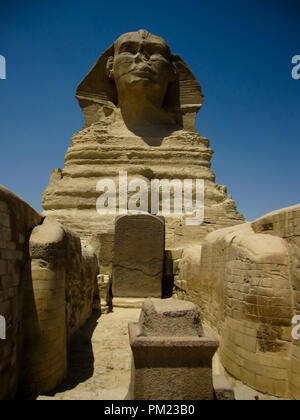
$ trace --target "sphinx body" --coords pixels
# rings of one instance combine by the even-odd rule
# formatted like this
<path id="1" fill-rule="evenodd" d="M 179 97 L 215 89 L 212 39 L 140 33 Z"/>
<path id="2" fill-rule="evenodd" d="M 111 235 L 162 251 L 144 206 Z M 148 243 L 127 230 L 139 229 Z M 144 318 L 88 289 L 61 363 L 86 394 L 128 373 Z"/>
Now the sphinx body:
<path id="1" fill-rule="evenodd" d="M 196 115 L 203 103 L 203 96 L 200 85 L 186 64 L 179 56 L 173 55 L 164 40 L 143 30 L 123 35 L 103 54 L 79 86 L 76 95 L 84 114 L 85 122 L 83 129 L 72 137 L 71 145 L 66 154 L 64 170 L 59 169 L 52 172 L 49 185 L 43 196 L 43 205 L 46 215 L 54 217 L 74 230 L 84 239 L 114 231 L 114 222 L 118 214 L 99 214 L 96 209 L 96 203 L 100 194 L 96 187 L 99 180 L 106 178 L 114 180 L 118 189 L 119 172 L 126 171 L 128 182 L 137 178 L 143 180 L 150 186 L 151 180 L 198 179 L 204 180 L 205 190 L 205 213 L 204 222 L 198 226 L 189 226 L 185 223 L 186 215 L 182 212 L 164 214 L 163 207 L 159 206 L 158 214 L 166 217 L 166 247 L 175 247 L 201 241 L 210 231 L 243 222 L 243 216 L 237 211 L 235 203 L 227 193 L 226 187 L 217 185 L 210 163 L 213 152 L 209 147 L 209 140 L 196 133 L 195 124 Z M 121 207 L 121 203 L 117 202 L 117 210 L 125 211 Z M 149 203 L 152 198 L 149 187 Z"/>

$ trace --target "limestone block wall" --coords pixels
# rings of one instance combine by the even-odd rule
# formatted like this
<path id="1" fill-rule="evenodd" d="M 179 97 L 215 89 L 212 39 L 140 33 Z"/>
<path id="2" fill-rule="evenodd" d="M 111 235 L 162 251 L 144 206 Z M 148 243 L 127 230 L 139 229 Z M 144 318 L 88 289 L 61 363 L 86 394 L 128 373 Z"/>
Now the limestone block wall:
<path id="1" fill-rule="evenodd" d="M 24 328 L 26 332 L 24 340 L 24 351 L 22 355 L 22 368 L 21 391 L 27 394 L 34 394 L 44 393 L 55 387 L 65 377 L 67 366 L 67 341 L 85 322 L 91 315 L 97 266 L 96 258 L 88 247 L 82 248 L 78 237 L 55 221 L 47 218 L 42 225 L 35 228 L 30 238 L 30 256 L 29 269 L 31 273 L 30 280 L 26 285 L 26 293 L 24 297 Z"/>
<path id="2" fill-rule="evenodd" d="M 95 282 L 98 269 L 97 260 L 92 246 L 86 243 L 82 245 L 78 237 L 55 221 L 45 219 L 22 200 L 0 185 L 0 312 L 1 320 L 5 319 L 6 331 L 6 339 L 0 339 L 0 400 L 13 399 L 18 391 L 22 395 L 32 395 L 48 391 L 61 381 L 66 371 L 66 357 L 67 341 L 85 322 L 91 314 L 95 289 Z"/>
<path id="3" fill-rule="evenodd" d="M 263 233 L 283 238 L 286 242 L 289 250 L 290 277 L 292 292 L 293 315 L 300 315 L 300 205 L 296 205 L 288 208 L 273 212 L 252 223 L 253 230 L 258 233 L 263 232 Z M 290 355 L 289 384 L 290 396 L 296 399 L 300 399 L 300 340 L 292 340 Z"/>
<path id="4" fill-rule="evenodd" d="M 0 185 L 0 315 L 5 317 L 6 323 L 6 340 L 0 340 L 0 400 L 7 399 L 12 399 L 16 394 L 18 383 L 19 363 L 22 346 L 22 298 L 24 282 L 24 277 L 23 268 L 28 255 L 27 240 L 31 229 L 42 221 L 42 217 L 21 199 Z"/>
<path id="5" fill-rule="evenodd" d="M 67 259 L 68 263 L 66 269 L 66 292 L 67 314 L 67 326 L 68 338 L 70 339 L 75 332 L 82 327 L 91 315 L 92 311 L 96 285 L 97 285 L 97 276 L 99 272 L 97 260 L 92 246 L 81 244 L 81 253 L 79 247 L 80 241 L 78 237 L 77 237 L 76 241 L 70 241 L 67 251 Z M 75 235 L 73 234 L 73 240 L 75 239 Z M 74 247 L 75 242 L 76 246 Z"/>
<path id="6" fill-rule="evenodd" d="M 209 234 L 201 247 L 185 248 L 179 267 L 179 279 L 187 282 L 187 298 L 200 305 L 204 322 L 217 332 L 220 338 L 220 355 L 223 365 L 233 376 L 259 391 L 283 397 L 300 398 L 299 387 L 299 341 L 292 341 L 291 330 L 291 321 L 294 314 L 299 314 L 299 255 L 299 219 L 300 205 L 291 208 L 278 211 L 264 217 L 255 222 L 220 230 Z"/>
<path id="7" fill-rule="evenodd" d="M 112 272 L 113 253 L 114 243 L 114 232 L 109 232 L 111 233 L 106 233 L 99 235 L 99 242 L 101 245 L 100 253 L 99 264 L 101 271 L 101 273 L 106 274 L 111 274 Z"/>

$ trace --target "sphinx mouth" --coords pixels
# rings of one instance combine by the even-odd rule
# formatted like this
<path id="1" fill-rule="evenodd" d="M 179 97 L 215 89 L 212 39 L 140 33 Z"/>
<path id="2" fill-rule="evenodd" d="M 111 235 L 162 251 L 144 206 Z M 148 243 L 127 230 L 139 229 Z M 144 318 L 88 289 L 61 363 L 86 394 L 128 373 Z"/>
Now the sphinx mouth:
<path id="1" fill-rule="evenodd" d="M 148 78 L 151 77 L 152 73 L 153 72 L 148 71 L 136 70 L 131 72 L 133 73 L 133 74 L 140 77 L 144 77 Z"/>
<path id="2" fill-rule="evenodd" d="M 150 67 L 146 67 L 142 68 L 133 68 L 131 71 L 132 74 L 142 77 L 148 77 L 152 75 L 153 73 L 153 72 Z"/>

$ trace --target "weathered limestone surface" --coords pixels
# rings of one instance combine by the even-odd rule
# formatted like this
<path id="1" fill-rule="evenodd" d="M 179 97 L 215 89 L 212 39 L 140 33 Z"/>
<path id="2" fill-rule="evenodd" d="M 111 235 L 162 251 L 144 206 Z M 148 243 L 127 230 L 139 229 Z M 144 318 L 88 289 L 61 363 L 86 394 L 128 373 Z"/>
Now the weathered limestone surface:
<path id="1" fill-rule="evenodd" d="M 29 268 L 31 272 L 31 277 L 26 285 L 24 297 L 24 328 L 25 332 L 24 343 L 24 351 L 22 355 L 22 371 L 21 392 L 34 395 L 46 392 L 55 387 L 66 376 L 67 362 L 67 341 L 86 321 L 91 316 L 95 287 L 95 281 L 98 267 L 96 258 L 91 249 L 83 248 L 78 237 L 54 220 L 46 219 L 42 225 L 35 228 L 30 238 L 30 259 Z"/>
<path id="2" fill-rule="evenodd" d="M 165 227 L 164 220 L 158 217 L 150 215 L 132 215 L 118 218 L 116 222 L 114 252 L 112 286 L 113 297 L 162 297 L 162 285 L 164 261 Z"/>
<path id="3" fill-rule="evenodd" d="M 262 233 L 280 237 L 284 239 L 288 248 L 289 256 L 289 263 L 290 285 L 292 292 L 293 315 L 300 315 L 300 204 L 292 207 L 287 208 L 273 212 L 259 219 L 252 224 L 253 230 L 258 233 Z M 298 400 L 300 399 L 300 340 L 292 340 L 292 343 L 290 355 L 289 380 L 289 388 L 290 396 Z"/>
<path id="4" fill-rule="evenodd" d="M 24 276 L 24 264 L 28 255 L 27 243 L 29 233 L 33 227 L 42 221 L 42 217 L 21 199 L 0 185 L 0 315 L 5 317 L 6 323 L 6 340 L 0 340 L 0 400 L 13 399 L 17 389 L 20 358 L 23 349 L 21 336 L 24 332 L 22 309 L 23 291 L 25 279 Z"/>
<path id="5" fill-rule="evenodd" d="M 212 371 L 212 358 L 218 347 L 218 341 L 213 338 L 204 336 L 198 309 L 193 303 L 178 300 L 168 301 L 156 301 L 146 300 L 143 305 L 139 323 L 129 323 L 129 330 L 130 342 L 133 354 L 132 378 L 130 398 L 140 400 L 212 400 L 214 396 L 213 392 Z"/>
<path id="6" fill-rule="evenodd" d="M 0 340 L 0 400 L 14 399 L 17 391 L 22 395 L 32 395 L 48 391 L 62 379 L 66 371 L 66 355 L 67 341 L 90 317 L 95 290 L 95 281 L 98 265 L 92 248 L 86 244 L 82 246 L 79 238 L 54 220 L 44 219 L 25 202 L 1 186 L 0 193 L 0 314 L 6 321 L 6 340 Z"/>
<path id="7" fill-rule="evenodd" d="M 183 257 L 179 264 L 179 278 L 187 284 L 187 298 L 199 304 L 204 322 L 220 336 L 220 357 L 225 368 L 233 376 L 261 392 L 282 397 L 300 398 L 299 371 L 300 373 L 299 341 L 292 341 L 291 330 L 292 317 L 299 314 L 299 268 L 300 264 L 299 239 L 300 205 L 274 212 L 254 222 L 216 231 L 208 235 L 202 246 L 186 248 L 183 253 Z"/>
<path id="8" fill-rule="evenodd" d="M 199 309 L 191 302 L 168 300 L 146 300 L 143 305 L 140 317 L 140 331 L 142 336 L 169 337 L 180 337 L 184 336 L 197 337 L 203 336 L 203 329 L 201 323 Z"/>
<path id="9" fill-rule="evenodd" d="M 43 224 L 35 228 L 30 239 L 31 264 L 32 270 L 33 280 L 39 282 L 38 286 L 43 285 L 42 280 L 48 281 L 47 272 L 49 272 L 49 280 L 55 275 L 60 283 L 57 288 L 64 288 L 66 315 L 67 336 L 70 338 L 85 322 L 89 317 L 91 313 L 96 281 L 97 266 L 97 262 L 92 248 L 81 244 L 80 238 L 72 232 L 54 220 L 46 218 Z M 51 303 L 53 296 L 49 295 L 49 298 L 43 297 Z M 52 289 L 49 281 L 44 287 Z"/>
<path id="10" fill-rule="evenodd" d="M 99 180 L 109 178 L 115 180 L 118 194 L 118 177 L 120 171 L 127 171 L 128 183 L 133 179 L 139 178 L 149 186 L 152 179 L 203 179 L 205 183 L 205 222 L 200 226 L 185 226 L 185 216 L 178 214 L 167 216 L 161 207 L 158 214 L 166 217 L 166 240 L 168 248 L 202 240 L 206 234 L 216 229 L 241 223 L 244 218 L 237 211 L 235 203 L 227 193 L 226 187 L 217 185 L 210 163 L 213 152 L 209 147 L 209 140 L 196 133 L 195 126 L 196 115 L 203 103 L 201 87 L 188 67 L 181 58 L 171 53 L 165 41 L 144 31 L 122 35 L 101 57 L 77 89 L 77 98 L 85 116 L 86 123 L 81 131 L 74 135 L 66 155 L 64 168 L 52 172 L 49 185 L 43 196 L 43 205 L 46 215 L 52 215 L 84 238 L 114 231 L 115 216 L 110 214 L 106 215 L 99 215 L 96 210 L 96 200 L 102 194 L 96 191 L 96 185 Z M 123 209 L 121 203 L 117 202 L 117 209 Z"/>
<path id="11" fill-rule="evenodd" d="M 100 245 L 99 260 L 100 273 L 108 275 L 112 273 L 113 254 L 114 244 L 114 232 L 110 232 L 108 233 L 100 234 L 98 237 L 94 235 L 94 239 L 95 237 Z M 96 254 L 98 255 L 97 251 Z"/>

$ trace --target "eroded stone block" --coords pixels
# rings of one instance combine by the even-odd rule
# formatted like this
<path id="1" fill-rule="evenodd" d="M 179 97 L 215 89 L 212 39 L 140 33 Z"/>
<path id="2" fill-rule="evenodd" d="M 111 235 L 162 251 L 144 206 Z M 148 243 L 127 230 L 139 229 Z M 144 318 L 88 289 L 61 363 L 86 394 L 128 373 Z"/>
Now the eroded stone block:
<path id="1" fill-rule="evenodd" d="M 136 215 L 124 216 L 117 219 L 115 229 L 115 238 L 113 262 L 113 278 L 112 289 L 114 297 L 161 297 L 162 293 L 163 264 L 164 260 L 164 245 L 165 225 L 163 219 L 155 216 L 142 214 L 144 215 Z"/>
<path id="2" fill-rule="evenodd" d="M 130 393 L 130 398 L 138 400 L 210 400 L 214 398 L 212 374 L 212 358 L 218 347 L 218 341 L 211 337 L 205 336 L 201 325 L 199 311 L 193 303 L 178 300 L 170 301 L 156 301 L 146 300 L 143 305 L 139 323 L 129 323 L 129 331 L 130 343 L 133 354 L 132 379 Z"/>

